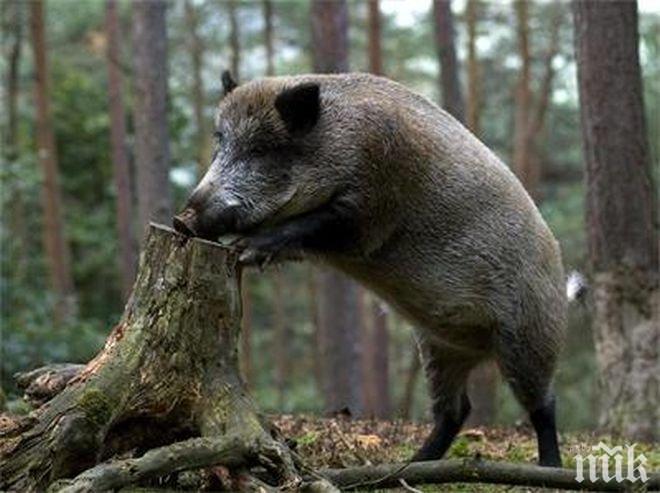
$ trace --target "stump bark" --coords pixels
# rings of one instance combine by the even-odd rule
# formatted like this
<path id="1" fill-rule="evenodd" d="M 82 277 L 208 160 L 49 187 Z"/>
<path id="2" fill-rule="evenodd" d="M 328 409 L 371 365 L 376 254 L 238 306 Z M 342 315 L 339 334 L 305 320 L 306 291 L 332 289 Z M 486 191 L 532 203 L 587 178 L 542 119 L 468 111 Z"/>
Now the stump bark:
<path id="1" fill-rule="evenodd" d="M 0 490 L 19 491 L 44 491 L 48 488 L 67 491 L 101 491 L 186 469 L 217 463 L 234 468 L 248 468 L 255 465 L 265 466 L 277 483 L 293 484 L 299 480 L 287 448 L 272 435 L 247 392 L 239 372 L 237 348 L 241 314 L 240 291 L 240 272 L 235 254 L 217 244 L 201 240 L 184 238 L 170 229 L 151 224 L 145 241 L 137 279 L 121 320 L 114 328 L 101 352 L 64 385 L 62 390 L 37 410 L 25 426 L 17 427 L 18 432 L 0 434 Z M 98 465 L 104 460 L 117 456 L 131 459 Z M 56 480 L 76 477 L 64 483 Z"/>

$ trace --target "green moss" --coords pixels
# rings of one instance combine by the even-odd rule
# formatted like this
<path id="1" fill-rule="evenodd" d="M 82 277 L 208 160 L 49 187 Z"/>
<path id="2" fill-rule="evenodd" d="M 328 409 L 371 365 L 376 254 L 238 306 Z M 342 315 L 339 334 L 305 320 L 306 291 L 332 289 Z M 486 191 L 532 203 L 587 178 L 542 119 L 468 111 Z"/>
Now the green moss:
<path id="1" fill-rule="evenodd" d="M 310 431 L 301 436 L 296 439 L 299 445 L 304 446 L 308 446 L 314 444 L 318 439 L 320 435 L 320 433 L 312 431 Z"/>
<path id="2" fill-rule="evenodd" d="M 77 405 L 84 413 L 87 419 L 96 425 L 100 427 L 106 424 L 111 419 L 113 407 L 110 401 L 105 394 L 105 393 L 97 389 L 92 388 L 90 389 L 86 389 L 80 396 L 78 400 Z"/>
<path id="3" fill-rule="evenodd" d="M 470 442 L 467 438 L 463 436 L 459 436 L 452 445 L 448 455 L 449 458 L 462 458 L 474 456 L 470 449 Z"/>

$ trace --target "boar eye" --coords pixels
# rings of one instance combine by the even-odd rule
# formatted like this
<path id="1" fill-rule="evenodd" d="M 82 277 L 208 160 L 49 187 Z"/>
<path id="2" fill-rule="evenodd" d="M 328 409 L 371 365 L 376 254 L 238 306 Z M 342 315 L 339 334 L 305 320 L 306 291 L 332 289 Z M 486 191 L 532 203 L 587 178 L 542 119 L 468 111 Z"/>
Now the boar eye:
<path id="1" fill-rule="evenodd" d="M 223 139 L 223 133 L 220 131 L 215 131 L 213 135 L 217 143 L 220 143 Z"/>

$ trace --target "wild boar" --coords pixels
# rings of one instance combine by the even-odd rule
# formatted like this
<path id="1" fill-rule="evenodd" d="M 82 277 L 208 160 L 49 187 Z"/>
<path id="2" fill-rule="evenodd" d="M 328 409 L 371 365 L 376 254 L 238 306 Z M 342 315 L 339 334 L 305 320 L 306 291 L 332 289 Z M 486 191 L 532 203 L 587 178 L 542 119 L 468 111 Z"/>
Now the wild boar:
<path id="1" fill-rule="evenodd" d="M 551 386 L 556 363 L 564 338 L 567 299 L 564 292 L 564 275 L 559 245 L 520 182 L 502 161 L 454 118 L 427 99 L 388 79 L 365 74 L 342 74 L 264 78 L 237 87 L 228 75 L 223 76 L 225 95 L 219 106 L 215 123 L 217 143 L 210 168 L 192 194 L 183 212 L 173 220 L 177 231 L 214 240 L 223 233 L 240 234 L 241 260 L 248 265 L 276 262 L 301 255 L 340 270 L 367 286 L 414 324 L 433 402 L 434 429 L 414 459 L 427 460 L 443 457 L 471 410 L 465 387 L 469 372 L 484 360 L 493 359 L 528 414 L 537 433 L 540 465 L 561 465 L 555 422 L 555 401 Z"/>

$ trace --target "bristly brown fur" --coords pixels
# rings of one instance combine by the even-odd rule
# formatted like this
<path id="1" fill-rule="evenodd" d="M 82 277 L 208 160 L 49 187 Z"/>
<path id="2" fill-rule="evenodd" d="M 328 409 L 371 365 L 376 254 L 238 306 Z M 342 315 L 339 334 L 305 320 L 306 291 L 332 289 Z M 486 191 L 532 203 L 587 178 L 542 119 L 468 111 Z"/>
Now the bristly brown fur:
<path id="1" fill-rule="evenodd" d="M 551 380 L 564 338 L 566 305 L 563 270 L 559 246 L 527 192 L 506 165 L 453 117 L 425 98 L 390 80 L 365 74 L 344 74 L 267 78 L 238 86 L 220 104 L 216 122 L 224 137 L 213 165 L 191 199 L 199 216 L 220 227 L 208 231 L 211 235 L 226 231 L 214 219 L 228 203 L 236 208 L 231 227 L 246 236 L 244 261 L 261 264 L 299 252 L 344 271 L 376 292 L 414 324 L 434 400 L 434 411 L 442 429 L 457 429 L 470 408 L 464 394 L 468 373 L 484 359 L 495 359 L 520 402 L 536 417 L 535 426 L 555 428 Z M 280 94 L 303 87 L 319 86 L 320 114 L 316 123 L 302 136 L 290 132 L 276 103 Z M 302 111 L 294 106 L 283 113 Z"/>

